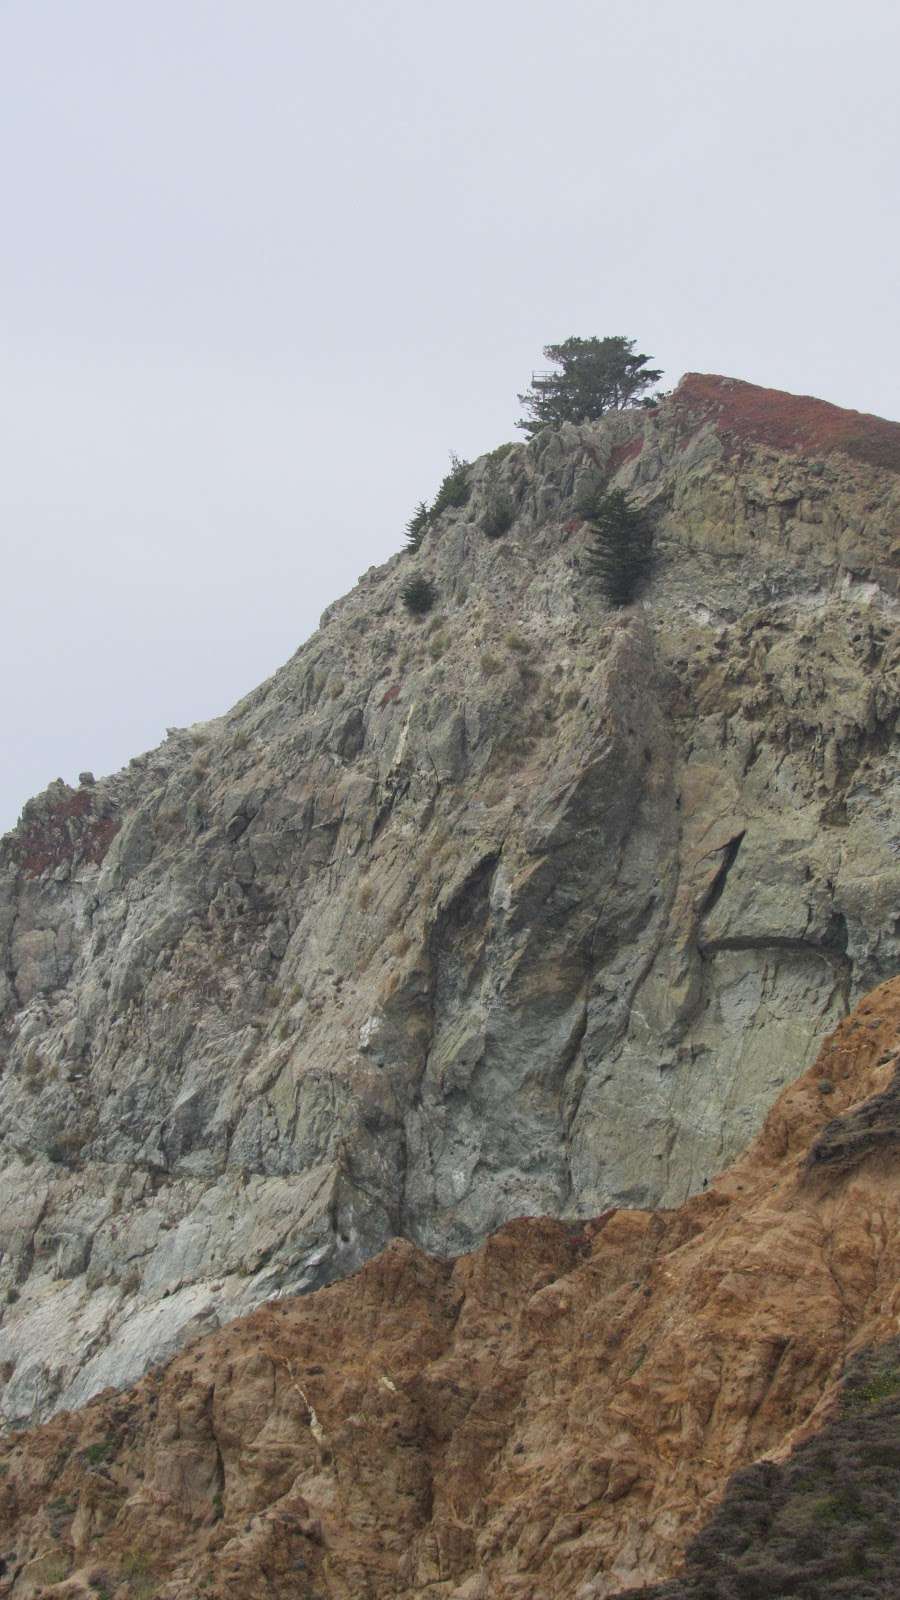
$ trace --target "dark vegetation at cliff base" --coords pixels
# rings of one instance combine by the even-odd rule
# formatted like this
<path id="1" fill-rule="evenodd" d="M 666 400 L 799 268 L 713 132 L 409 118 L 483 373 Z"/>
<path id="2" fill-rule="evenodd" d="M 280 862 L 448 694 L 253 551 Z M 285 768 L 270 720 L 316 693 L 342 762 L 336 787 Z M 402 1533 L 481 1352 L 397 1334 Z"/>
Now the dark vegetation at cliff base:
<path id="1" fill-rule="evenodd" d="M 618 1600 L 889 1600 L 900 1593 L 900 1338 L 856 1357 L 847 1374 L 839 1414 L 782 1464 L 762 1460 L 734 1476 L 718 1509 L 689 1547 L 682 1575 L 671 1582 L 623 1592 Z"/>

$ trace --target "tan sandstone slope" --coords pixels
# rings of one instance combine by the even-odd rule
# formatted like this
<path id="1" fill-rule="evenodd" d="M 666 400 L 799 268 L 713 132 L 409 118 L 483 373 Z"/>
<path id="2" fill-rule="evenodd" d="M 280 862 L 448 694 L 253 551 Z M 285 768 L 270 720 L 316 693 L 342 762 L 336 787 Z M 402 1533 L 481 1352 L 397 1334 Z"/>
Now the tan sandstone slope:
<path id="1" fill-rule="evenodd" d="M 693 374 L 661 406 L 558 430 L 482 458 L 468 469 L 469 502 L 438 517 L 419 550 L 371 570 L 281 671 L 214 724 L 179 732 L 115 777 L 75 789 L 53 784 L 0 846 L 0 1328 L 0 1417 L 24 1424 L 135 1378 L 188 1340 L 280 1292 L 312 1288 L 351 1272 L 398 1234 L 437 1254 L 463 1252 L 518 1215 L 592 1216 L 611 1206 L 677 1206 L 745 1147 L 777 1095 L 857 998 L 900 968 L 897 721 L 900 704 L 900 425 L 726 379 Z M 598 478 L 624 488 L 654 521 L 658 564 L 640 604 L 614 614 L 586 584 L 579 489 Z M 439 605 L 425 621 L 408 616 L 399 592 L 414 571 L 435 582 Z M 486 510 L 501 491 L 515 514 L 504 538 L 487 538 Z"/>
<path id="2" fill-rule="evenodd" d="M 668 1573 L 732 1471 L 766 1453 L 783 1454 L 827 1419 L 848 1356 L 897 1333 L 900 1298 L 900 979 L 871 993 L 827 1041 L 816 1065 L 781 1096 L 748 1154 L 677 1211 L 610 1211 L 575 1224 L 540 1218 L 512 1221 L 472 1254 L 443 1262 L 397 1240 L 352 1278 L 307 1296 L 278 1301 L 200 1341 L 128 1393 L 108 1395 L 3 1444 L 0 1471 L 6 1573 L 0 1592 L 22 1600 L 39 1593 L 222 1600 L 439 1596 L 461 1600 L 550 1600 L 607 1596 Z"/>

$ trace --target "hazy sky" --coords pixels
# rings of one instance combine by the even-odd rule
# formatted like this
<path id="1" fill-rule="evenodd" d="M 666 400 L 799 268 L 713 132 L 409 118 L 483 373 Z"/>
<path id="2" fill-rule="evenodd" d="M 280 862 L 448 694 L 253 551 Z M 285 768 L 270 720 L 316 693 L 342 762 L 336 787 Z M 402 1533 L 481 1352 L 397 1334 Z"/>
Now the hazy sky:
<path id="1" fill-rule="evenodd" d="M 113 770 L 176 726 L 219 713 L 277 666 L 314 627 L 323 607 L 397 547 L 414 502 L 433 493 L 452 449 L 469 458 L 514 435 L 517 401 L 546 344 L 577 333 L 633 336 L 673 383 L 687 369 L 718 371 L 896 417 L 900 11 L 895 0 L 754 0 L 453 0 L 0 0 L 1 312 L 5 374 L 0 425 L 3 573 L 0 829 L 53 777 Z"/>

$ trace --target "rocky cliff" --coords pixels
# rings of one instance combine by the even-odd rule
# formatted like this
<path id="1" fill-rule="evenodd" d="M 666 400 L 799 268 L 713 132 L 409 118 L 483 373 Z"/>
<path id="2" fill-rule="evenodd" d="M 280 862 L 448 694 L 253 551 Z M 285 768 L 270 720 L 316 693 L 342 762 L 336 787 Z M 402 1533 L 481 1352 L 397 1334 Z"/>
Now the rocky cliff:
<path id="1" fill-rule="evenodd" d="M 747 1145 L 779 1091 L 803 1069 L 857 996 L 900 969 L 897 719 L 900 702 L 900 426 L 724 379 L 691 375 L 662 406 L 538 436 L 473 464 L 468 504 L 440 515 L 419 550 L 368 572 L 285 667 L 218 722 L 172 734 L 115 778 L 71 789 L 59 782 L 30 804 L 0 850 L 0 1273 L 2 1414 L 21 1423 L 128 1381 L 199 1333 L 276 1294 L 317 1287 L 356 1269 L 393 1237 L 441 1255 L 469 1249 L 515 1216 L 591 1217 L 610 1207 L 677 1206 Z M 614 614 L 590 591 L 579 568 L 588 535 L 575 510 L 581 486 L 599 479 L 625 488 L 655 523 L 656 569 L 639 604 Z M 399 591 L 413 571 L 433 580 L 439 604 L 424 620 L 407 615 Z M 486 510 L 501 491 L 515 513 L 503 538 L 485 536 Z"/>
<path id="2" fill-rule="evenodd" d="M 355 1600 L 432 1595 L 448 1600 L 601 1600 L 671 1573 L 697 1529 L 684 1579 L 644 1594 L 646 1600 L 771 1600 L 780 1595 L 892 1600 L 900 1567 L 898 1409 L 900 1405 L 900 979 L 871 994 L 827 1042 L 816 1065 L 782 1094 L 749 1154 L 678 1211 L 609 1210 L 590 1220 L 518 1219 L 459 1261 L 438 1260 L 400 1239 L 348 1280 L 303 1297 L 282 1299 L 204 1338 L 125 1394 L 110 1393 L 0 1444 L 0 1595 L 131 1600 L 245 1600 Z M 708 1522 L 730 1474 L 735 1474 L 721 1507 Z"/>

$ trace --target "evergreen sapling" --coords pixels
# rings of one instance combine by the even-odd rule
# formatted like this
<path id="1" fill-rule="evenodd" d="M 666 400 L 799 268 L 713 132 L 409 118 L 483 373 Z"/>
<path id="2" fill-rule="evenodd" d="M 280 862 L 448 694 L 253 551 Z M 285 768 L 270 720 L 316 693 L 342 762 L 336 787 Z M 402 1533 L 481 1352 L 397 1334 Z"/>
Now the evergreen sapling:
<path id="1" fill-rule="evenodd" d="M 649 574 L 652 564 L 652 529 L 645 513 L 631 506 L 622 489 L 603 492 L 594 491 L 580 509 L 591 527 L 592 539 L 585 556 L 584 571 L 587 576 L 613 606 L 624 607 L 632 602 L 641 583 Z"/>

